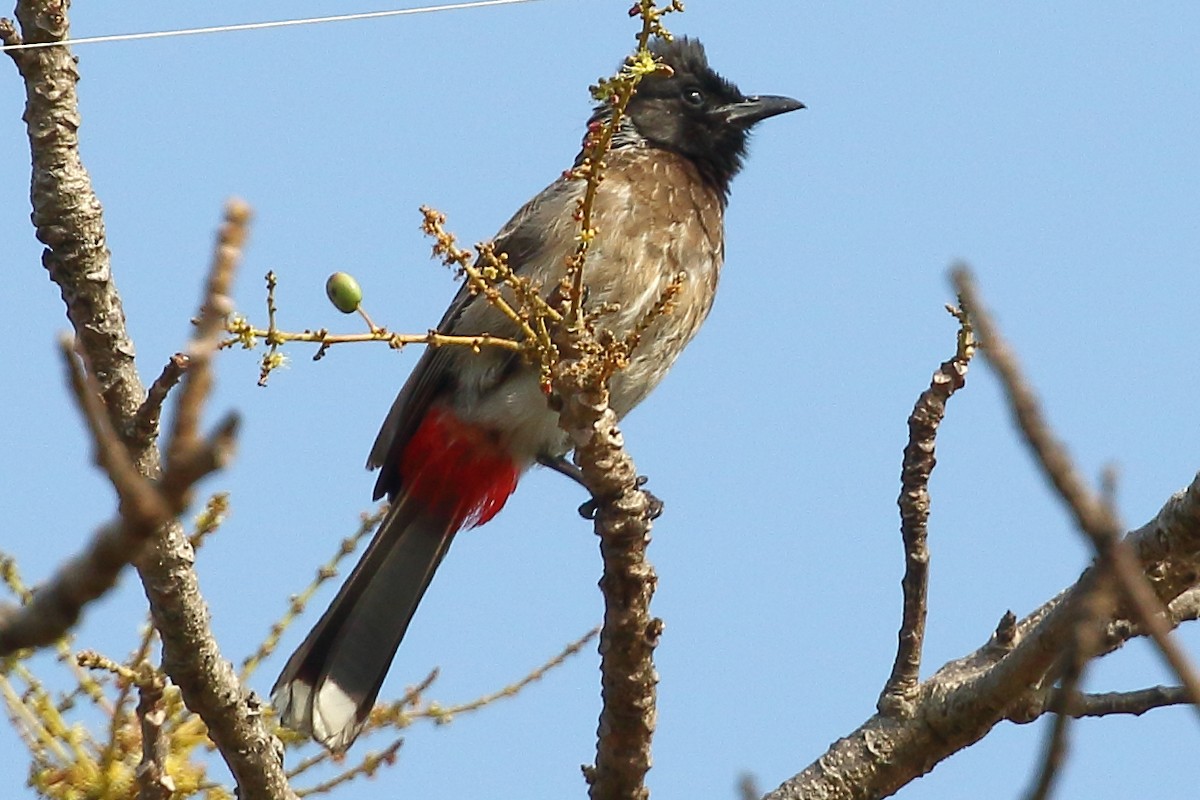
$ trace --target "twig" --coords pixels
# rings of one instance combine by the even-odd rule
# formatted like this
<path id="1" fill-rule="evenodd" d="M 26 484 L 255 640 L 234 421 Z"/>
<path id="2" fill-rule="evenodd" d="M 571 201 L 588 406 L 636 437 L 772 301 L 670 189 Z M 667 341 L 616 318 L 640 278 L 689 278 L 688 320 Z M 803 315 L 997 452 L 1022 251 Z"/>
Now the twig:
<path id="1" fill-rule="evenodd" d="M 403 744 L 403 738 L 397 738 L 389 746 L 379 753 L 369 753 L 355 766 L 342 772 L 328 780 L 297 791 L 295 796 L 300 797 L 327 793 L 334 788 L 360 776 L 369 777 L 373 776 L 380 767 L 394 763 L 398 750 Z"/>
<path id="2" fill-rule="evenodd" d="M 1077 618 L 1073 627 L 1072 638 L 1063 661 L 1065 666 L 1059 689 L 1055 693 L 1063 710 L 1055 714 L 1044 751 L 1042 763 L 1033 787 L 1028 794 L 1029 800 L 1047 800 L 1065 762 L 1068 744 L 1068 732 L 1079 693 L 1078 689 L 1089 660 L 1095 657 L 1100 648 L 1102 622 L 1111 612 L 1115 595 L 1112 575 L 1105 571 L 1100 574 L 1099 579 L 1077 604 Z"/>
<path id="3" fill-rule="evenodd" d="M 137 683 L 139 695 L 137 714 L 141 726 L 143 755 L 136 772 L 139 789 L 138 800 L 168 800 L 175 790 L 175 783 L 167 772 L 168 742 L 163 736 L 163 726 L 167 718 L 163 703 L 164 677 L 143 663 Z"/>
<path id="4" fill-rule="evenodd" d="M 172 518 L 171 510 L 152 484 L 138 471 L 125 446 L 113 429 L 93 379 L 85 373 L 73 353 L 71 340 L 62 339 L 60 346 L 72 391 L 92 435 L 96 461 L 104 468 L 118 494 L 120 516 L 99 530 L 82 552 L 64 564 L 51 579 L 32 594 L 27 604 L 19 608 L 0 604 L 0 655 L 7 655 L 21 648 L 47 645 L 62 637 L 78 619 L 83 607 L 112 588 L 122 569 L 136 557 L 144 544 L 164 522 Z"/>
<path id="5" fill-rule="evenodd" d="M 116 698 L 113 702 L 108 727 L 108 741 L 105 745 L 100 760 L 101 769 L 108 770 L 120 752 L 121 744 L 119 740 L 120 733 L 128 714 L 127 704 L 134 686 L 132 681 L 120 681 Z M 152 625 L 146 624 L 137 648 L 127 663 L 132 664 L 139 664 L 146 661 L 154 638 L 154 629 Z"/>
<path id="6" fill-rule="evenodd" d="M 189 544 L 195 551 L 203 545 L 207 538 L 218 530 L 229 510 L 229 492 L 218 492 L 209 497 L 202 512 L 193 520 L 193 531 L 188 538 Z"/>
<path id="7" fill-rule="evenodd" d="M 162 371 L 149 388 L 146 399 L 138 409 L 132 423 L 132 438 L 142 446 L 150 445 L 158 434 L 162 406 L 171 389 L 176 385 L 183 376 L 189 365 L 188 357 L 181 353 L 176 353 L 168 361 Z"/>
<path id="8" fill-rule="evenodd" d="M 604 124 L 590 126 L 577 165 L 568 173 L 571 177 L 585 181 L 584 193 L 577 206 L 576 215 L 580 228 L 575 252 L 567 260 L 567 272 L 562 283 L 569 301 L 568 320 L 579 327 L 583 320 L 582 305 L 584 297 L 583 273 L 588 252 L 598 233 L 593 224 L 592 211 L 596 195 L 604 178 L 605 157 L 611 148 L 612 140 L 621 126 L 626 109 L 642 78 L 657 71 L 659 67 L 649 50 L 650 37 L 671 35 L 662 27 L 661 20 L 665 14 L 684 10 L 681 2 L 674 0 L 660 8 L 653 0 L 636 0 L 629 15 L 641 17 L 641 29 L 637 35 L 637 50 L 628 58 L 617 76 L 600 81 L 593 91 L 595 99 L 611 104 L 612 112 Z"/>
<path id="9" fill-rule="evenodd" d="M 753 774 L 749 773 L 743 773 L 739 778 L 737 786 L 739 800 L 758 800 L 762 797 L 762 793 L 757 781 Z"/>
<path id="10" fill-rule="evenodd" d="M 432 331 L 422 334 L 407 334 L 393 333 L 379 326 L 372 332 L 356 334 L 332 334 L 324 329 L 296 332 L 256 328 L 243 320 L 234 319 L 226 330 L 234 336 L 222 341 L 221 346 L 225 348 L 249 342 L 252 347 L 254 340 L 271 336 L 281 343 L 290 342 L 318 343 L 323 348 L 338 344 L 369 342 L 383 342 L 396 349 L 412 344 L 422 344 L 434 347 L 449 346 L 460 346 L 475 350 L 487 347 L 495 347 L 515 351 L 521 350 L 519 343 L 505 338 L 483 334 L 475 336 L 463 336 L 442 334 Z"/>
<path id="11" fill-rule="evenodd" d="M 439 724 L 449 723 L 456 715 L 477 710 L 498 700 L 514 696 L 531 684 L 540 680 L 549 672 L 577 653 L 601 631 L 598 626 L 589 631 L 577 640 L 569 644 L 552 658 L 516 682 L 493 692 L 470 701 L 447 707 L 434 705 L 408 712 L 408 716 L 412 718 L 429 717 Z"/>
<path id="12" fill-rule="evenodd" d="M 1139 716 L 1151 710 L 1170 706 L 1186 704 L 1191 702 L 1185 687 L 1161 685 L 1135 691 L 1087 694 L 1078 695 L 1069 702 L 1058 691 L 1051 695 L 1047 710 L 1062 714 L 1069 714 L 1075 718 L 1096 717 L 1123 714 Z"/>
<path id="13" fill-rule="evenodd" d="M 903 611 L 897 652 L 892 670 L 878 701 L 877 708 L 882 714 L 908 716 L 917 693 L 927 610 L 929 554 L 927 543 L 927 528 L 930 506 L 928 483 L 935 464 L 935 439 L 950 397 L 964 385 L 969 364 L 976 347 L 969 319 L 958 308 L 948 308 L 960 324 L 955 355 L 940 365 L 933 375 L 929 388 L 920 395 L 908 420 L 909 438 L 904 451 L 901 492 L 898 501 L 907 567 L 902 581 Z"/>
<path id="14" fill-rule="evenodd" d="M 953 280 L 967 312 L 978 330 L 986 356 L 1002 382 L 1018 427 L 1046 476 L 1071 510 L 1079 527 L 1091 541 L 1102 559 L 1110 560 L 1122 595 L 1131 608 L 1132 616 L 1150 635 L 1167 663 L 1188 690 L 1196 710 L 1200 716 L 1200 678 L 1184 653 L 1170 636 L 1170 626 L 1165 617 L 1165 610 L 1137 564 L 1137 558 L 1127 543 L 1122 540 L 1120 524 L 1103 498 L 1088 488 L 1063 445 L 1057 441 L 1043 415 L 1035 395 L 1020 370 L 1015 356 L 1008 347 L 980 300 L 973 276 L 966 267 L 960 265 L 953 270 Z"/>

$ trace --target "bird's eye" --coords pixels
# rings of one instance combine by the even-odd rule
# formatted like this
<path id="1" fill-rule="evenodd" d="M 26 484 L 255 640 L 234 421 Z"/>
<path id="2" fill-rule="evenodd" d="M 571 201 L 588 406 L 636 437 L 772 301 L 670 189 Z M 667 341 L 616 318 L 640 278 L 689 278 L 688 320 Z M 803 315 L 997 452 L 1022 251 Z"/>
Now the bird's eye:
<path id="1" fill-rule="evenodd" d="M 690 87 L 683 90 L 682 96 L 685 102 L 690 105 L 698 107 L 703 105 L 705 101 L 705 94 L 699 89 L 694 87 Z"/>

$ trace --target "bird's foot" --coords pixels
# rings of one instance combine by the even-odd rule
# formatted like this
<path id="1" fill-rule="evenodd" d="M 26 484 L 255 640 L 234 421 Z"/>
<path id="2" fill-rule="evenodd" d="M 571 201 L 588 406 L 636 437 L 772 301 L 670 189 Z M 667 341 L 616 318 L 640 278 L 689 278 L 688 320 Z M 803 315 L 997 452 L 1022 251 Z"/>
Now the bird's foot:
<path id="1" fill-rule="evenodd" d="M 647 504 L 646 519 L 653 521 L 660 517 L 664 509 L 664 504 L 658 497 L 644 487 L 648 480 L 648 476 L 638 476 L 636 484 L 647 498 Z M 579 506 L 578 512 L 584 519 L 594 520 L 598 510 L 598 501 L 594 497 Z"/>
<path id="2" fill-rule="evenodd" d="M 647 499 L 647 510 L 646 515 L 647 519 L 652 521 L 657 519 L 662 515 L 664 508 L 664 502 L 651 492 L 644 488 L 648 480 L 648 476 L 637 476 L 636 485 L 640 488 Z"/>
<path id="3" fill-rule="evenodd" d="M 537 458 L 538 463 L 567 477 L 586 489 L 588 488 L 583 478 L 582 472 L 578 466 L 567 460 L 565 456 L 552 456 L 544 455 Z M 661 516 L 664 506 L 663 502 L 652 493 L 644 488 L 648 480 L 648 476 L 638 476 L 636 480 L 636 486 L 644 492 L 648 503 L 646 516 L 647 520 L 655 520 Z M 579 506 L 578 513 L 585 519 L 594 520 L 598 510 L 598 501 L 594 497 Z"/>

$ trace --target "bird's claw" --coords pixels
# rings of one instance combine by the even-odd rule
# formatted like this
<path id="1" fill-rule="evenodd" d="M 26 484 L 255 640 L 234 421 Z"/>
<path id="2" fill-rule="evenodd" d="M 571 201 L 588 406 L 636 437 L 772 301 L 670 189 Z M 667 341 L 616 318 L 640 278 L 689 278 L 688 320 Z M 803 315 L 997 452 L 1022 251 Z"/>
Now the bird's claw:
<path id="1" fill-rule="evenodd" d="M 664 511 L 664 502 L 651 492 L 644 488 L 649 479 L 648 476 L 641 475 L 636 478 L 635 484 L 640 489 L 646 497 L 648 506 L 646 518 L 652 521 L 658 519 Z"/>
<path id="2" fill-rule="evenodd" d="M 664 508 L 664 504 L 662 500 L 647 490 L 642 489 L 647 499 L 647 504 L 646 519 L 652 521 L 657 519 L 662 515 Z"/>
<path id="3" fill-rule="evenodd" d="M 657 519 L 662 515 L 664 508 L 664 502 L 644 487 L 648 481 L 648 476 L 638 476 L 634 484 L 645 494 L 647 502 L 646 519 L 652 521 Z M 599 501 L 594 497 L 578 507 L 578 513 L 585 519 L 594 520 L 599 510 Z"/>

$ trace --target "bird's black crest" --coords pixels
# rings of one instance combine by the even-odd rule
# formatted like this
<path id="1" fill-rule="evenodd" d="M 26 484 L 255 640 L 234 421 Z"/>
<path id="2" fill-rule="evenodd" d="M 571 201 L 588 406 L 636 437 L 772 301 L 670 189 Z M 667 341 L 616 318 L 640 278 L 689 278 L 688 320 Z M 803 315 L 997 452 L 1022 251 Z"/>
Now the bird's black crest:
<path id="1" fill-rule="evenodd" d="M 735 85 L 710 67 L 703 45 L 698 40 L 680 37 L 668 42 L 657 39 L 651 46 L 651 53 L 670 68 L 670 74 L 656 74 L 644 77 L 628 106 L 627 114 L 613 141 L 613 148 L 633 146 L 659 148 L 676 152 L 694 163 L 705 180 L 726 197 L 732 180 L 741 167 L 749 132 L 758 118 L 734 116 L 731 109 L 750 100 Z M 593 120 L 610 118 L 612 111 L 607 102 L 596 106 Z"/>
<path id="2" fill-rule="evenodd" d="M 743 97 L 736 85 L 721 76 L 710 67 L 703 44 L 699 40 L 680 37 L 669 41 L 657 39 L 650 45 L 650 52 L 664 63 L 671 67 L 676 76 L 684 76 L 700 83 L 712 93 L 734 100 Z M 647 80 L 652 82 L 658 78 L 652 77 Z"/>

